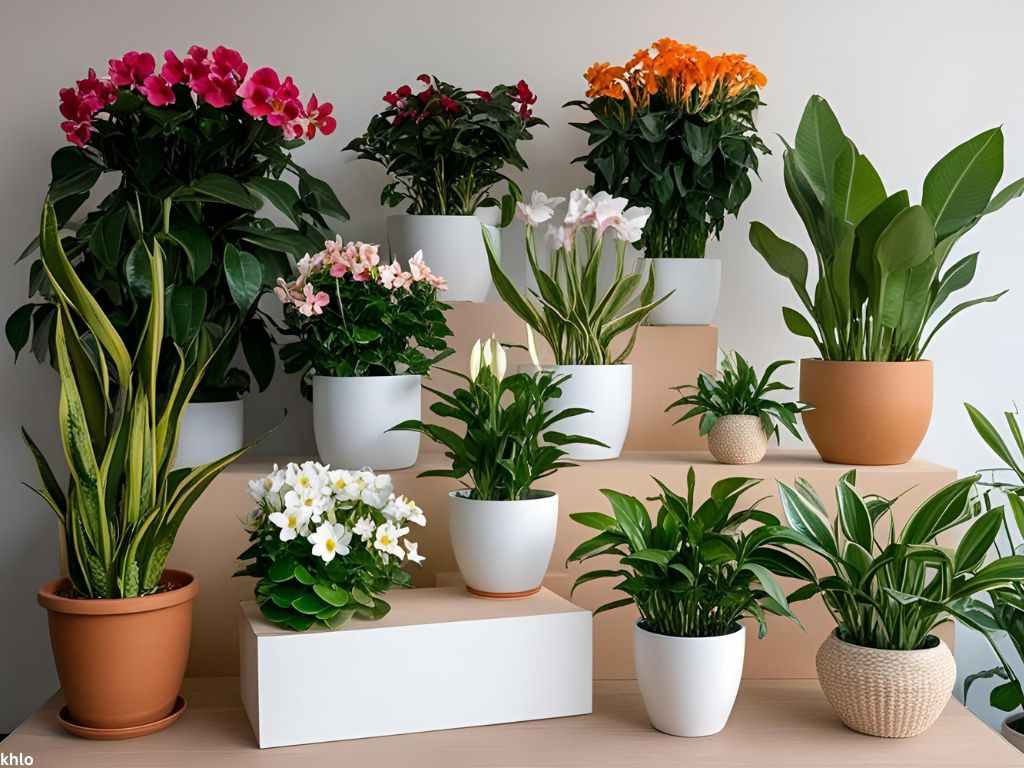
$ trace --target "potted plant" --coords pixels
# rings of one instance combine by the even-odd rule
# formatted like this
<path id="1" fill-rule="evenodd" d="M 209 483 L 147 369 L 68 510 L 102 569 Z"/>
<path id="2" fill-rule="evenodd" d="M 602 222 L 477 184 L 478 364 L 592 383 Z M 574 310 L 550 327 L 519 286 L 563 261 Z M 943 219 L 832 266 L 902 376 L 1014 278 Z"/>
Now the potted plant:
<path id="1" fill-rule="evenodd" d="M 291 463 L 249 483 L 249 491 L 258 506 L 244 523 L 251 544 L 238 558 L 247 563 L 235 576 L 256 576 L 255 597 L 262 613 L 271 623 L 291 630 L 305 631 L 315 624 L 337 629 L 353 617 L 374 621 L 388 614 L 391 606 L 380 596 L 392 587 L 410 587 L 412 578 L 402 567 L 405 561 L 421 564 L 425 558 L 418 553 L 418 544 L 407 539 L 410 523 L 425 527 L 426 515 L 411 499 L 394 493 L 390 476 L 366 470 L 335 469 L 307 460 L 301 464 Z"/>
<path id="2" fill-rule="evenodd" d="M 293 269 L 288 260 L 322 248 L 327 217 L 348 218 L 330 187 L 297 164 L 290 152 L 318 133 L 330 134 L 336 127 L 329 102 L 300 101 L 296 84 L 266 66 L 252 71 L 237 50 L 191 46 L 183 59 L 166 50 L 162 68 L 151 53 L 132 51 L 110 62 L 106 78 L 90 70 L 87 77 L 60 91 L 61 126 L 71 144 L 53 154 L 49 194 L 68 256 L 79 276 L 131 349 L 145 336 L 151 290 L 148 261 L 142 239 L 160 241 L 166 286 L 166 334 L 183 349 L 198 337 L 203 346 L 218 349 L 184 414 L 178 453 L 179 466 L 199 465 L 242 446 L 243 398 L 253 382 L 263 391 L 272 379 L 275 363 L 272 339 L 258 305 L 261 294 Z M 32 263 L 29 281 L 30 303 L 16 310 L 7 322 L 7 337 L 16 353 L 29 341 L 41 361 L 52 360 L 58 304 L 46 280 L 41 258 Z M 116 180 L 116 185 L 82 221 L 72 221 L 101 176 Z M 167 396 L 173 383 L 170 367 L 158 370 L 158 391 Z M 260 207 L 267 201 L 288 223 L 277 227 Z M 23 251 L 19 260 L 36 253 L 37 240 Z M 238 366 L 240 346 L 248 371 Z"/>
<path id="3" fill-rule="evenodd" d="M 409 272 L 397 262 L 381 264 L 377 245 L 359 242 L 344 242 L 339 236 L 319 251 L 300 260 L 294 281 L 279 278 L 275 293 L 284 306 L 283 335 L 295 338 L 279 350 L 286 373 L 299 373 L 302 394 L 313 401 L 314 435 L 321 460 L 335 467 L 368 467 L 381 470 L 413 466 L 419 452 L 419 436 L 387 432 L 398 421 L 421 416 L 421 379 L 432 366 L 452 353 L 445 340 L 452 335 L 443 313 L 450 308 L 438 300 L 438 292 L 446 289 L 446 279 L 432 272 L 419 251 L 408 262 Z"/>
<path id="4" fill-rule="evenodd" d="M 587 100 L 570 101 L 566 106 L 578 106 L 591 114 L 592 121 L 572 124 L 588 135 L 588 152 L 573 162 L 582 162 L 594 179 L 591 191 L 605 191 L 651 209 L 651 215 L 639 243 L 655 274 L 655 292 L 659 295 L 671 293 L 671 298 L 651 312 L 646 322 L 653 325 L 709 324 L 713 321 L 720 294 L 721 261 L 704 258 L 708 237 L 719 236 L 728 214 L 736 215 L 751 191 L 750 172 L 757 172 L 759 152 L 769 152 L 756 131 L 753 114 L 761 104 L 759 89 L 767 83 L 763 74 L 740 54 L 711 55 L 695 47 L 664 37 L 636 53 L 623 67 L 597 62 L 584 73 L 588 84 Z"/>
<path id="5" fill-rule="evenodd" d="M 384 94 L 388 107 L 372 118 L 365 133 L 346 146 L 360 157 L 382 164 L 390 179 L 381 192 L 381 202 L 393 207 L 408 202 L 407 213 L 387 218 L 387 239 L 392 258 L 404 257 L 420 249 L 450 282 L 448 300 L 483 302 L 492 288 L 479 228 L 484 224 L 496 249 L 500 249 L 498 223 L 505 227 L 511 220 L 514 204 L 521 196 L 518 186 L 505 175 L 507 165 L 523 172 L 527 166 L 517 144 L 532 138 L 529 128 L 547 123 L 533 115 L 534 94 L 522 79 L 517 85 L 497 85 L 489 90 L 466 90 L 424 73 L 418 79 L 424 87 L 416 94 L 408 84 Z M 493 187 L 504 180 L 509 191 L 500 201 L 492 195 Z"/>
<path id="6" fill-rule="evenodd" d="M 574 460 L 599 460 L 619 457 L 628 430 L 632 396 L 632 366 L 625 362 L 634 346 L 639 325 L 667 296 L 654 300 L 654 276 L 649 272 L 645 283 L 642 268 L 624 273 L 625 244 L 639 240 L 650 210 L 628 206 L 628 201 L 600 192 L 592 198 L 580 189 L 572 191 L 563 224 L 549 227 L 549 236 L 556 242 L 546 270 L 540 266 L 534 227 L 549 220 L 565 198 L 551 198 L 541 192 L 532 192 L 530 204 L 518 202 L 516 216 L 525 222 L 526 257 L 539 290 L 532 298 L 519 291 L 504 271 L 488 234 L 484 233 L 492 277 L 499 296 L 523 321 L 546 340 L 554 356 L 554 373 L 572 376 L 561 387 L 562 396 L 551 403 L 553 409 L 579 408 L 586 409 L 565 422 L 564 429 L 589 436 L 605 446 L 590 443 L 571 446 L 567 455 Z M 604 240 L 609 232 L 616 243 L 616 270 L 608 287 L 599 286 Z M 623 348 L 613 352 L 611 346 L 621 334 L 632 331 Z"/>
<path id="7" fill-rule="evenodd" d="M 795 619 L 789 604 L 805 598 L 811 591 L 803 587 L 787 597 L 776 580 L 775 574 L 806 579 L 814 575 L 803 558 L 787 550 L 787 532 L 777 518 L 754 507 L 737 506 L 743 494 L 761 481 L 735 477 L 716 481 L 706 501 L 695 499 L 695 472 L 689 469 L 685 496 L 678 495 L 658 479 L 657 514 L 652 518 L 640 500 L 613 490 L 601 489 L 611 506 L 612 516 L 589 511 L 570 515 L 575 521 L 600 532 L 577 547 L 567 561 L 579 562 L 607 554 L 620 559 L 618 568 L 589 571 L 576 578 L 573 590 L 590 581 L 606 578 L 620 579 L 615 588 L 626 596 L 600 606 L 594 614 L 635 603 L 640 615 L 634 634 L 637 677 L 648 716 L 656 729 L 677 736 L 704 736 L 719 732 L 728 720 L 740 684 L 745 646 L 745 629 L 739 620 L 750 616 L 759 623 L 758 637 L 766 635 L 766 612 Z"/>
<path id="8" fill-rule="evenodd" d="M 699 373 L 696 385 L 683 385 L 675 388 L 678 392 L 693 391 L 670 404 L 666 411 L 679 407 L 690 408 L 675 424 L 699 416 L 699 433 L 708 437 L 709 450 L 718 462 L 728 464 L 751 464 L 760 462 L 765 455 L 769 439 L 773 437 L 779 442 L 779 424 L 800 440 L 800 435 L 796 428 L 796 415 L 807 410 L 807 405 L 797 402 L 780 402 L 768 396 L 769 392 L 792 389 L 780 382 L 771 381 L 775 371 L 793 361 L 778 361 L 771 363 L 759 379 L 755 370 L 737 353 L 723 355 L 720 374 Z"/>
<path id="9" fill-rule="evenodd" d="M 538 593 L 548 567 L 555 540 L 558 516 L 558 497 L 554 492 L 535 488 L 535 483 L 560 469 L 576 465 L 565 461 L 565 446 L 596 441 L 555 431 L 554 426 L 571 418 L 582 409 L 562 409 L 553 405 L 569 376 L 539 369 L 533 353 L 535 371 L 506 375 L 507 357 L 504 349 L 495 339 L 477 340 L 472 349 L 469 376 L 448 370 L 466 383 L 452 393 L 431 389 L 440 400 L 430 407 L 437 416 L 462 422 L 466 427 L 461 435 L 443 426 L 411 420 L 395 425 L 394 430 L 420 433 L 443 446 L 452 467 L 422 472 L 421 477 L 449 477 L 460 481 L 465 488 L 449 492 L 449 530 L 455 557 L 468 590 L 476 596 L 492 598 L 519 598 Z"/>
<path id="10" fill-rule="evenodd" d="M 839 718 L 852 730 L 881 737 L 910 737 L 927 731 L 948 703 L 956 677 L 955 661 L 947 646 L 933 632 L 937 626 L 953 618 L 973 627 L 985 620 L 985 603 L 974 596 L 1005 591 L 1024 578 L 1024 556 L 1010 555 L 985 563 L 986 556 L 1002 526 L 1002 509 L 984 512 L 975 495 L 976 474 L 956 481 L 934 493 L 912 513 L 900 530 L 891 515 L 892 500 L 860 496 L 855 489 L 855 471 L 843 474 L 836 488 L 838 516 L 831 524 L 826 518 L 822 501 L 807 482 L 798 479 L 794 487 L 779 482 L 779 494 L 792 539 L 825 560 L 831 573 L 810 582 L 821 594 L 838 627 L 819 648 L 815 663 L 821 688 Z M 936 544 L 937 536 L 962 524 L 969 524 L 955 550 Z"/>
<path id="11" fill-rule="evenodd" d="M 243 449 L 192 469 L 172 471 L 181 418 L 211 358 L 211 352 L 194 340 L 185 350 L 165 338 L 163 262 L 159 241 L 142 245 L 153 288 L 145 331 L 136 350 L 131 350 L 86 284 L 80 279 L 61 245 L 55 207 L 45 202 L 40 237 L 41 267 L 56 302 L 54 357 L 61 380 L 59 426 L 70 477 L 67 492 L 61 489 L 49 464 L 26 432 L 24 437 L 38 466 L 42 487 L 35 491 L 57 513 L 68 575 L 43 585 L 37 599 L 47 609 L 54 659 L 66 701 L 60 723 L 74 734 L 94 738 L 125 738 L 162 729 L 176 720 L 185 706 L 179 692 L 189 652 L 192 602 L 199 588 L 193 575 L 164 567 L 177 532 L 188 510 L 219 472 L 242 454 Z M 171 353 L 170 374 L 176 383 L 169 398 L 159 396 L 156 388 L 162 348 Z"/>
<path id="12" fill-rule="evenodd" d="M 1005 292 L 961 302 L 935 323 L 937 311 L 953 293 L 969 284 L 976 272 L 976 252 L 946 266 L 954 245 L 983 218 L 1024 192 L 1024 178 L 993 194 L 1003 172 L 1003 136 L 1000 128 L 991 128 L 953 149 L 933 167 L 924 180 L 921 205 L 910 205 L 906 190 L 888 194 L 871 163 L 843 133 L 827 101 L 814 95 L 803 112 L 795 143 L 783 153 L 786 189 L 808 232 L 817 257 L 818 281 L 814 290 L 807 289 L 808 261 L 801 248 L 780 238 L 759 221 L 750 225 L 750 242 L 774 271 L 789 279 L 811 319 L 786 306 L 781 313 L 790 332 L 813 340 L 820 357 L 801 360 L 800 399 L 814 407 L 802 417 L 809 436 L 825 462 L 872 465 L 901 464 L 910 459 L 923 439 L 932 416 L 933 363 L 923 357 L 934 334 L 959 312 L 978 303 L 995 301 Z"/>
<path id="13" fill-rule="evenodd" d="M 1024 695 L 1020 680 L 999 644 L 1001 638 L 1006 637 L 1019 657 L 1024 659 L 1024 583 L 1016 581 L 1004 587 L 990 592 L 990 601 L 977 606 L 980 613 L 972 626 L 985 635 L 999 663 L 996 667 L 965 675 L 963 686 L 963 701 L 967 702 L 969 689 L 977 680 L 996 678 L 1002 681 L 991 690 L 989 700 L 991 707 L 1009 713 L 1001 725 L 1002 735 L 1020 751 L 1024 753 L 1024 712 L 1019 711 L 1024 705 Z M 986 511 L 999 510 L 1003 516 L 992 515 L 992 526 L 1001 522 L 1005 540 L 1001 545 L 997 536 L 992 542 L 992 554 L 998 559 L 1023 550 L 1024 541 L 1024 468 L 1019 457 L 1024 451 L 1024 441 L 1017 413 L 1008 411 L 1004 414 L 1017 452 L 1016 457 L 992 423 L 978 410 L 969 404 L 965 404 L 973 424 L 984 441 L 1005 465 L 993 471 L 993 478 L 983 496 Z M 993 491 L 1004 494 L 1011 514 L 1006 515 L 1002 507 L 993 506 L 991 496 Z M 995 480 L 995 472 L 1011 472 L 1015 477 L 1009 482 Z"/>

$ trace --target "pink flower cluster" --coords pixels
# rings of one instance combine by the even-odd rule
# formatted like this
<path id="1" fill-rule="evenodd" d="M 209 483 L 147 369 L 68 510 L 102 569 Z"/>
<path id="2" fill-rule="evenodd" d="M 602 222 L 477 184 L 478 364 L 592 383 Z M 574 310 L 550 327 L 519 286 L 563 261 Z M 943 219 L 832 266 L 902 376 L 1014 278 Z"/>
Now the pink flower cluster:
<path id="1" fill-rule="evenodd" d="M 382 99 L 398 111 L 392 119 L 392 124 L 397 126 L 409 119 L 414 119 L 418 124 L 431 115 L 430 104 L 438 93 L 434 78 L 427 74 L 420 74 L 416 80 L 424 84 L 423 90 L 414 95 L 410 86 L 405 84 L 392 91 L 387 91 Z M 533 114 L 531 107 L 538 100 L 525 81 L 521 79 L 510 96 L 512 101 L 519 104 L 518 113 L 521 119 L 528 120 Z M 452 115 L 459 113 L 463 107 L 460 103 L 444 93 L 440 93 L 437 103 L 440 113 Z M 491 92 L 484 90 L 469 91 L 484 102 L 490 102 L 493 98 Z"/>
<path id="2" fill-rule="evenodd" d="M 173 86 L 184 83 L 199 100 L 219 109 L 230 107 L 240 98 L 246 113 L 281 129 L 287 139 L 313 138 L 318 130 L 327 136 L 337 127 L 331 103 L 319 103 L 314 93 L 305 106 L 299 98 L 299 91 L 290 76 L 281 79 L 272 67 L 259 68 L 246 80 L 249 67 L 238 51 L 222 46 L 210 51 L 194 44 L 182 60 L 171 50 L 164 51 L 164 63 L 157 74 L 155 57 L 149 52 L 128 51 L 119 59 L 109 59 L 107 78 L 99 79 L 91 68 L 86 79 L 77 81 L 76 87 L 60 90 L 60 113 L 65 119 L 61 124 L 69 142 L 82 147 L 94 132 L 93 121 L 96 113 L 116 101 L 120 89 L 133 90 L 144 96 L 152 106 L 161 107 L 174 103 L 177 99 Z"/>
<path id="3" fill-rule="evenodd" d="M 354 282 L 375 281 L 389 290 L 409 289 L 413 283 L 424 282 L 437 290 L 447 290 L 447 283 L 444 278 L 433 273 L 423 258 L 422 251 L 418 251 L 409 261 L 409 271 L 403 270 L 398 262 L 380 265 L 379 245 L 358 242 L 345 243 L 339 235 L 335 240 L 326 241 L 324 250 L 313 255 L 307 254 L 297 263 L 298 277 L 290 283 L 279 277 L 274 292 L 283 304 L 290 304 L 306 317 L 323 314 L 323 307 L 329 304 L 330 296 L 324 291 L 316 291 L 310 283 L 311 276 L 327 271 L 332 278 L 342 278 L 349 275 Z"/>

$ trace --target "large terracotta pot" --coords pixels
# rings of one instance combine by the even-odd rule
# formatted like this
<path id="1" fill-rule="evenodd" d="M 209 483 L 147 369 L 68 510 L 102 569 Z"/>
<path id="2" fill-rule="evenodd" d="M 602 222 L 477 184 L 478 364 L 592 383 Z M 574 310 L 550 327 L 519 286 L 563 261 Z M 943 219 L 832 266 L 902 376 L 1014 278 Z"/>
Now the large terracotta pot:
<path id="1" fill-rule="evenodd" d="M 38 602 L 48 611 L 50 638 L 57 670 L 67 707 L 67 719 L 75 725 L 96 730 L 130 729 L 164 720 L 175 708 L 188 659 L 192 620 L 192 601 L 198 593 L 198 584 L 192 575 L 182 571 L 167 569 L 161 580 L 169 589 L 150 596 L 122 599 L 78 599 L 61 596 L 69 586 L 67 578 L 46 583 L 37 593 Z M 98 737 L 111 738 L 109 733 Z"/>
<path id="2" fill-rule="evenodd" d="M 909 461 L 924 438 L 931 420 L 933 395 L 933 367 L 931 361 L 895 362 L 852 362 L 803 359 L 800 370 L 800 400 L 813 406 L 814 410 L 803 413 L 802 418 L 808 435 L 825 462 L 860 465 L 896 465 Z"/>

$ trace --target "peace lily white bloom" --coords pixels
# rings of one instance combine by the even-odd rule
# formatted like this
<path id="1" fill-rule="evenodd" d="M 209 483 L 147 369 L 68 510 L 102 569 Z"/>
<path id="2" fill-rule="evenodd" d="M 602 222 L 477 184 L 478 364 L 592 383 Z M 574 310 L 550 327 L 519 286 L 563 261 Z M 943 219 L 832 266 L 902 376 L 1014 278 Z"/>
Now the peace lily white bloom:
<path id="1" fill-rule="evenodd" d="M 325 563 L 331 562 L 336 555 L 346 556 L 350 551 L 349 544 L 352 538 L 352 533 L 343 524 L 322 523 L 313 534 L 308 537 L 308 541 L 313 545 L 311 555 L 321 557 Z"/>
<path id="2" fill-rule="evenodd" d="M 405 552 L 399 542 L 400 538 L 409 532 L 409 528 L 397 528 L 393 523 L 386 522 L 377 527 L 375 537 L 374 547 L 381 552 L 387 555 L 392 555 L 400 560 L 404 558 Z"/>
<path id="3" fill-rule="evenodd" d="M 494 376 L 499 380 L 503 379 L 507 369 L 507 355 L 505 350 L 493 335 L 490 339 L 484 340 L 477 339 L 471 351 L 470 360 L 470 379 L 475 382 L 482 368 L 489 368 Z"/>
<path id="4" fill-rule="evenodd" d="M 407 540 L 403 542 L 406 549 L 406 558 L 410 561 L 418 565 L 422 563 L 426 558 L 418 554 L 418 544 Z"/>
<path id="5" fill-rule="evenodd" d="M 554 214 L 554 208 L 566 200 L 562 197 L 549 197 L 541 191 L 532 191 L 530 203 L 517 202 L 517 218 L 524 221 L 531 226 L 535 226 L 549 220 Z"/>
<path id="6" fill-rule="evenodd" d="M 533 331 L 530 325 L 526 324 L 527 343 L 528 351 L 531 361 L 538 370 L 541 368 L 535 342 Z"/>
<path id="7" fill-rule="evenodd" d="M 299 507 L 273 513 L 268 516 L 269 521 L 280 528 L 279 537 L 281 541 L 289 541 L 295 539 L 298 535 L 307 536 L 309 516 L 303 508 Z"/>
<path id="8" fill-rule="evenodd" d="M 479 374 L 481 366 L 481 340 L 478 338 L 474 343 L 470 355 L 470 364 L 469 368 L 471 381 L 475 381 Z"/>
<path id="9" fill-rule="evenodd" d="M 374 537 L 376 526 L 372 518 L 368 516 L 364 516 L 359 518 L 353 528 L 353 533 L 358 536 L 364 543 Z"/>

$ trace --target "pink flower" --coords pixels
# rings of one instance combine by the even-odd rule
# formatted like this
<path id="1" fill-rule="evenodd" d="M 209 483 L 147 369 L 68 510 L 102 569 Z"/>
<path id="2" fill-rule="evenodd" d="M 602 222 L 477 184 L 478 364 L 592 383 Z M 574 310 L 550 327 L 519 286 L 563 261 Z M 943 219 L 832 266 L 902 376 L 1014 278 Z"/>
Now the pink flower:
<path id="1" fill-rule="evenodd" d="M 149 103 L 156 107 L 164 106 L 175 102 L 175 96 L 170 84 L 162 77 L 157 75 L 150 75 L 145 80 L 141 90 L 146 96 Z"/>
<path id="2" fill-rule="evenodd" d="M 290 76 L 281 81 L 276 71 L 266 66 L 256 70 L 250 78 L 238 89 L 238 93 L 243 99 L 243 109 L 253 117 L 265 117 L 268 123 L 277 127 L 281 127 L 287 137 L 298 138 L 307 130 L 302 121 L 305 112 L 298 98 L 299 92 Z"/>
<path id="3" fill-rule="evenodd" d="M 460 105 L 456 101 L 445 95 L 440 96 L 440 104 L 442 109 L 447 112 L 456 113 L 460 111 Z"/>
<path id="4" fill-rule="evenodd" d="M 224 78 L 233 78 L 240 82 L 244 80 L 248 67 L 237 50 L 231 49 L 224 46 L 219 46 L 213 51 L 211 71 L 214 75 Z"/>
<path id="5" fill-rule="evenodd" d="M 146 52 L 130 51 L 125 53 L 121 59 L 110 59 L 108 63 L 110 80 L 116 87 L 130 87 L 142 85 L 145 79 L 155 71 L 155 60 L 152 54 Z"/>
<path id="6" fill-rule="evenodd" d="M 412 281 L 412 277 L 410 273 L 402 270 L 400 263 L 396 261 L 380 267 L 378 276 L 381 284 L 386 288 L 390 290 L 395 290 L 403 288 L 408 289 Z"/>
<path id="7" fill-rule="evenodd" d="M 254 71 L 251 77 L 239 88 L 238 93 L 243 99 L 243 109 L 250 115 L 254 117 L 264 117 L 270 113 L 272 109 L 270 104 L 275 92 L 281 85 L 276 71 L 269 67 L 263 67 Z"/>
<path id="8" fill-rule="evenodd" d="M 223 108 L 232 104 L 248 70 L 248 66 L 237 51 L 219 45 L 210 57 L 206 48 L 198 46 L 191 46 L 186 60 L 181 63 L 182 74 L 189 76 L 189 86 L 198 96 L 215 108 Z M 176 64 L 168 59 L 172 76 L 178 76 Z"/>
<path id="9" fill-rule="evenodd" d="M 65 132 L 67 140 L 76 146 L 81 147 L 87 143 L 92 133 L 92 128 L 91 121 L 78 122 L 70 121 L 63 121 L 60 125 L 61 129 Z"/>
<path id="10" fill-rule="evenodd" d="M 83 94 L 79 91 L 71 88 L 60 89 L 59 95 L 60 101 L 59 110 L 62 116 L 66 118 L 60 125 L 70 143 L 80 147 L 87 143 L 93 131 L 92 124 L 92 117 L 103 105 L 99 97 L 93 92 Z"/>
<path id="11" fill-rule="evenodd" d="M 350 268 L 346 262 L 340 260 L 336 260 L 331 265 L 329 274 L 335 278 L 342 278 L 349 272 Z"/>
<path id="12" fill-rule="evenodd" d="M 172 85 L 184 82 L 186 79 L 186 73 L 183 63 L 172 50 L 165 50 L 164 55 L 165 62 L 161 69 L 161 75 L 168 83 Z"/>
<path id="13" fill-rule="evenodd" d="M 372 268 L 378 265 L 380 261 L 378 245 L 357 242 L 347 246 L 343 254 L 349 263 L 353 279 L 360 282 L 369 280 L 372 275 Z"/>
<path id="14" fill-rule="evenodd" d="M 402 85 L 394 92 L 388 91 L 382 99 L 393 107 L 400 108 L 404 107 L 406 99 L 413 94 L 410 85 Z"/>
<path id="15" fill-rule="evenodd" d="M 429 285 L 438 290 L 447 290 L 448 286 L 445 278 L 439 275 L 435 275 L 427 265 L 423 258 L 421 249 L 409 261 L 409 269 L 413 281 L 418 282 L 425 282 Z"/>
<path id="16" fill-rule="evenodd" d="M 442 276 L 431 273 L 427 280 L 432 287 L 439 291 L 445 291 L 449 288 L 446 279 Z"/>
<path id="17" fill-rule="evenodd" d="M 107 79 L 102 80 L 97 77 L 94 69 L 89 68 L 87 77 L 76 82 L 79 94 L 83 97 L 87 95 L 93 95 L 100 103 L 102 107 L 113 103 L 117 98 L 117 88 Z"/>
<path id="18" fill-rule="evenodd" d="M 292 304 L 297 306 L 303 302 L 305 297 L 303 292 L 304 278 L 300 277 L 295 283 L 288 283 L 284 279 L 279 277 L 277 280 L 277 284 L 274 289 L 274 293 L 283 304 Z"/>
<path id="19" fill-rule="evenodd" d="M 332 116 L 333 106 L 329 101 L 320 105 L 314 93 L 308 102 L 305 110 L 306 118 L 306 136 L 308 140 L 315 137 L 318 128 L 325 135 L 329 135 L 336 129 L 336 119 Z"/>
<path id="20" fill-rule="evenodd" d="M 324 291 L 314 292 L 313 287 L 308 284 L 304 286 L 303 295 L 303 301 L 298 304 L 297 308 L 300 314 L 307 317 L 323 314 L 323 307 L 329 304 L 330 298 L 328 294 Z"/>

